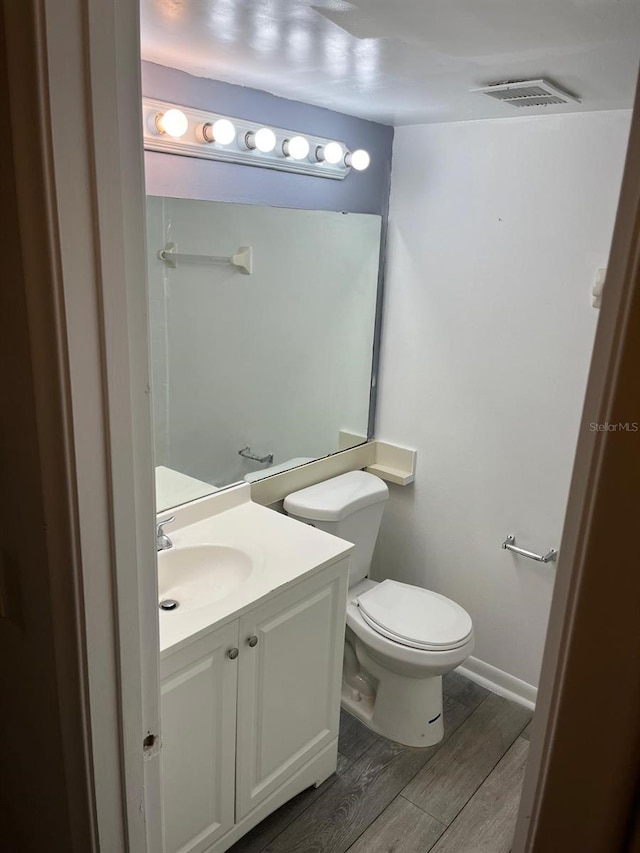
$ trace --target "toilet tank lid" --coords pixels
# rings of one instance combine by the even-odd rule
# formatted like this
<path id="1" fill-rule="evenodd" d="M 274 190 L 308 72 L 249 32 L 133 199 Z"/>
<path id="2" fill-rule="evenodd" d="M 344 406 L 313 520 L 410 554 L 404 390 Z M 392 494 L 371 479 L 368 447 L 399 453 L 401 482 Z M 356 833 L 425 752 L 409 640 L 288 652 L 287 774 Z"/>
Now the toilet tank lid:
<path id="1" fill-rule="evenodd" d="M 377 476 L 362 471 L 353 471 L 290 494 L 285 498 L 284 507 L 289 514 L 311 520 L 338 521 L 359 510 L 375 503 L 385 501 L 389 494 L 387 485 Z"/>

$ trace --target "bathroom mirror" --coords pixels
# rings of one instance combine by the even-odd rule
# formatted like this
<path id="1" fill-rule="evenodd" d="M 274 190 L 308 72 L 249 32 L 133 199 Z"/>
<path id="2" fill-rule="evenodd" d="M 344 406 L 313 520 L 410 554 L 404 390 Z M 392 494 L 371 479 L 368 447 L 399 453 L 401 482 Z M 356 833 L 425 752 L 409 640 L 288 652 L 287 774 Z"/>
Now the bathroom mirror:
<path id="1" fill-rule="evenodd" d="M 381 216 L 156 197 L 147 197 L 147 234 L 157 501 L 159 512 L 244 479 L 254 479 L 311 461 L 367 440 L 381 232 Z"/>

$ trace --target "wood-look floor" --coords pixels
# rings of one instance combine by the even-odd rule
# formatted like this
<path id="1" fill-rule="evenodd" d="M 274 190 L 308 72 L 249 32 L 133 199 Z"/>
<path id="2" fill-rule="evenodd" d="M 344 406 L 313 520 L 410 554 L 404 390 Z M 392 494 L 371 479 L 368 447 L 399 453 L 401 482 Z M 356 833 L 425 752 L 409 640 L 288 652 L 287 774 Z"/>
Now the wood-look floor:
<path id="1" fill-rule="evenodd" d="M 445 713 L 445 736 L 441 744 L 425 749 L 406 748 L 374 734 L 348 713 L 341 712 L 338 771 L 317 789 L 310 788 L 277 810 L 231 848 L 232 853 L 418 853 L 509 853 L 513 834 L 529 744 L 527 728 L 532 714 L 518 706 L 494 694 L 453 672 L 444 678 Z"/>

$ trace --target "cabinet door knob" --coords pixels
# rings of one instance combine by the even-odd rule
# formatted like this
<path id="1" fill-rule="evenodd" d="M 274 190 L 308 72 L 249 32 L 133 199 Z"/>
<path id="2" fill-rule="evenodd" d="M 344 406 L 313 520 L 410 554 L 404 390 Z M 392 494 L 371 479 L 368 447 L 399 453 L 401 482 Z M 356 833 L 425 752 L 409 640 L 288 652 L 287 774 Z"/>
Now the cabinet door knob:
<path id="1" fill-rule="evenodd" d="M 254 635 L 248 638 L 248 645 L 251 647 L 255 647 L 258 643 L 258 636 Z"/>
<path id="2" fill-rule="evenodd" d="M 234 660 L 238 657 L 239 653 L 239 649 L 237 648 L 231 648 L 227 653 L 228 657 L 232 660 Z"/>

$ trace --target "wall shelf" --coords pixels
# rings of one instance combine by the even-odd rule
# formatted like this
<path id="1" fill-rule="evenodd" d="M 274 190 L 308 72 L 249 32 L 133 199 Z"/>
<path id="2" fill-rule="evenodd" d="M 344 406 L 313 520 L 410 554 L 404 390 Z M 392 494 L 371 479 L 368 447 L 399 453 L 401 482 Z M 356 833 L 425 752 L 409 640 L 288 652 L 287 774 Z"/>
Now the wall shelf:
<path id="1" fill-rule="evenodd" d="M 371 443 L 374 447 L 374 458 L 373 463 L 367 466 L 366 470 L 386 481 L 395 484 L 405 486 L 414 481 L 417 455 L 416 451 L 385 442 L 376 440 Z"/>
<path id="2" fill-rule="evenodd" d="M 367 467 L 366 471 L 375 475 L 388 482 L 403 486 L 407 485 L 414 481 L 415 477 L 413 473 L 400 469 L 378 464 L 374 464 Z"/>

